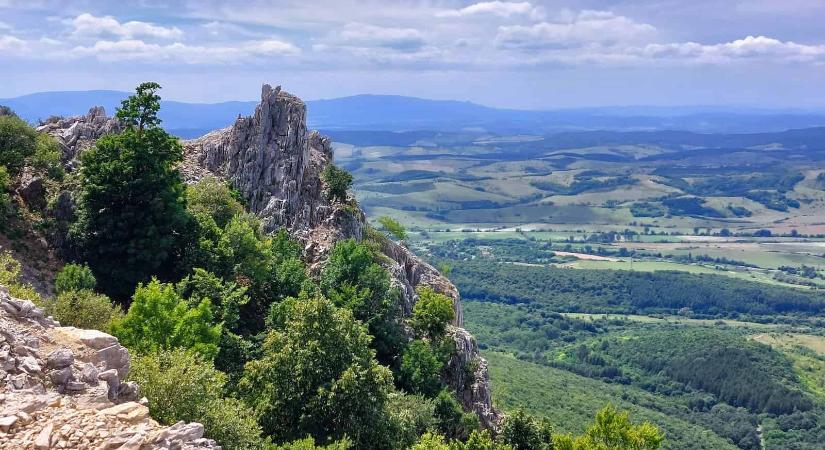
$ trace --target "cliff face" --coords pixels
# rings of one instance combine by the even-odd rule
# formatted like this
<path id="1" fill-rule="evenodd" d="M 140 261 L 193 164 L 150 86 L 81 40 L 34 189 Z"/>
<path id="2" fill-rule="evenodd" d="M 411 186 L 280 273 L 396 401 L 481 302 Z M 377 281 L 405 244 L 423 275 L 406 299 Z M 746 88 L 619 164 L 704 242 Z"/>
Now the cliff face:
<path id="1" fill-rule="evenodd" d="M 251 210 L 259 216 L 268 232 L 284 228 L 304 244 L 304 258 L 314 272 L 319 271 L 336 241 L 349 238 L 362 239 L 367 220 L 362 211 L 338 202 L 330 202 L 325 195 L 321 174 L 332 161 L 332 148 L 330 139 L 306 128 L 306 106 L 299 98 L 265 84 L 261 93 L 261 101 L 252 116 L 240 117 L 229 127 L 209 133 L 199 138 L 183 142 L 185 159 L 180 169 L 187 182 L 194 182 L 206 176 L 214 176 L 228 180 L 244 195 Z M 486 360 L 480 357 L 475 340 L 462 327 L 463 320 L 459 293 L 451 282 L 404 247 L 392 242 L 385 242 L 382 251 L 388 258 L 385 264 L 402 295 L 401 312 L 405 317 L 410 315 L 417 298 L 415 286 L 427 285 L 453 299 L 456 314 L 451 333 L 456 342 L 457 353 L 448 364 L 447 381 L 457 392 L 465 408 L 476 412 L 487 427 L 495 427 L 500 415 L 492 406 Z M 99 136 L 116 128 L 109 122 L 90 112 L 89 116 L 61 121 L 46 130 L 66 142 L 65 154 L 75 158 L 85 143 L 84 136 Z"/>
<path id="2" fill-rule="evenodd" d="M 220 450 L 213 440 L 203 439 L 203 425 L 179 423 L 169 427 L 162 426 L 150 418 L 148 409 L 143 402 L 137 401 L 140 389 L 133 383 L 120 382 L 129 373 L 130 355 L 113 336 L 93 330 L 82 330 L 71 327 L 62 327 L 30 302 L 11 297 L 5 287 L 0 286 L 0 448 L 45 450 L 50 448 L 103 449 L 143 449 Z"/>

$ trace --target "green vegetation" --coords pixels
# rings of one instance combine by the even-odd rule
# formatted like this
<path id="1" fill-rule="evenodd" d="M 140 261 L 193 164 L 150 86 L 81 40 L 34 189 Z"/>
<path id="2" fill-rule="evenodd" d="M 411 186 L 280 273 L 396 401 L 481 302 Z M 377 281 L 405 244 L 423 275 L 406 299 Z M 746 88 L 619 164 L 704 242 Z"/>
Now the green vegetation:
<path id="1" fill-rule="evenodd" d="M 111 333 L 113 324 L 117 323 L 123 316 L 123 310 L 103 294 L 96 293 L 89 289 L 82 290 L 68 290 L 61 292 L 54 298 L 42 300 L 40 304 L 46 314 L 51 316 L 63 326 L 72 326 L 87 329 L 94 329 Z"/>
<path id="2" fill-rule="evenodd" d="M 7 115 L 0 115 L 0 166 L 4 166 L 12 176 L 15 176 L 21 171 L 25 164 L 25 160 L 35 154 L 37 147 L 38 133 L 24 121 L 15 116 Z"/>
<path id="3" fill-rule="evenodd" d="M 97 284 L 96 280 L 89 266 L 76 264 L 67 264 L 58 272 L 54 280 L 55 292 L 59 294 L 70 291 L 94 290 Z"/>
<path id="4" fill-rule="evenodd" d="M 182 158 L 182 148 L 177 139 L 164 131 L 157 116 L 160 98 L 155 92 L 161 87 L 155 83 L 145 83 L 138 86 L 136 94 L 124 101 L 117 113 L 118 118 L 130 125 L 122 133 L 109 135 L 99 139 L 94 147 L 83 153 L 80 173 L 81 189 L 78 201 L 78 220 L 72 227 L 73 239 L 83 260 L 92 268 L 103 291 L 119 299 L 127 297 L 138 283 L 147 281 L 154 275 L 165 279 L 173 276 L 175 264 L 179 258 L 188 223 L 185 207 L 185 187 L 175 166 Z"/>
<path id="5" fill-rule="evenodd" d="M 445 295 L 437 293 L 428 287 L 420 287 L 417 292 L 419 298 L 414 307 L 411 320 L 413 326 L 418 334 L 428 337 L 433 340 L 439 339 L 444 333 L 446 325 L 453 321 L 454 315 L 454 309 L 452 300 Z"/>
<path id="6" fill-rule="evenodd" d="M 405 229 L 401 223 L 395 220 L 388 216 L 382 216 L 377 219 L 380 224 L 381 224 L 382 228 L 388 235 L 393 237 L 398 240 L 403 240 L 407 237 L 407 233 Z"/>
<path id="7" fill-rule="evenodd" d="M 329 164 L 322 174 L 322 179 L 326 185 L 328 198 L 332 201 L 337 200 L 343 202 L 347 201 L 347 190 L 351 187 L 353 179 L 351 174 L 344 170 L 337 167 L 336 165 Z"/>

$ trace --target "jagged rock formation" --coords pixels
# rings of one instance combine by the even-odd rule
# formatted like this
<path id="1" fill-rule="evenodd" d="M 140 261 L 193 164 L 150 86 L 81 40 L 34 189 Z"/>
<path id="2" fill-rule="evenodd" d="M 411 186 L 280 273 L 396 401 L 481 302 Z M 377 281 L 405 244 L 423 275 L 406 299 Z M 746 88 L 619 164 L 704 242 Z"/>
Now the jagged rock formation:
<path id="1" fill-rule="evenodd" d="M 214 175 L 230 180 L 248 199 L 250 207 L 262 220 L 268 230 L 284 227 L 305 244 L 305 257 L 314 269 L 319 267 L 336 241 L 352 237 L 362 239 L 367 220 L 362 212 L 342 203 L 331 203 L 325 196 L 320 175 L 333 158 L 330 140 L 314 131 L 306 130 L 306 107 L 300 99 L 279 89 L 264 84 L 260 103 L 251 117 L 239 117 L 232 126 L 184 143 L 186 161 L 181 171 L 190 182 L 207 175 Z M 452 333 L 456 341 L 457 353 L 449 363 L 448 382 L 457 392 L 465 407 L 476 412 L 487 427 L 494 427 L 500 415 L 492 406 L 486 360 L 480 357 L 475 339 L 462 328 L 463 319 L 459 293 L 452 283 L 401 245 L 388 241 L 383 244 L 382 252 L 389 258 L 386 264 L 395 284 L 403 294 L 401 309 L 404 316 L 410 315 L 417 298 L 414 287 L 423 284 L 452 297 L 456 314 Z"/>
<path id="2" fill-rule="evenodd" d="M 45 450 L 54 448 L 81 449 L 164 450 L 221 450 L 214 441 L 203 438 L 203 425 L 196 423 L 179 423 L 169 427 L 162 426 L 150 418 L 145 401 L 137 401 L 139 389 L 133 382 L 122 383 L 129 370 L 129 353 L 114 337 L 99 331 L 62 327 L 30 302 L 12 298 L 4 286 L 0 286 L 0 449 L 26 449 Z"/>
<path id="3" fill-rule="evenodd" d="M 206 176 L 215 176 L 230 181 L 245 197 L 251 210 L 259 216 L 268 232 L 284 228 L 304 244 L 304 258 L 314 273 L 319 271 L 335 242 L 349 238 L 362 239 L 366 228 L 366 217 L 360 209 L 351 207 L 349 202 L 330 202 L 325 194 L 321 174 L 333 159 L 331 141 L 317 132 L 306 130 L 306 106 L 299 98 L 271 86 L 263 85 L 260 102 L 252 116 L 240 117 L 229 127 L 214 131 L 194 140 L 184 141 L 184 162 L 179 169 L 187 182 L 194 182 Z M 459 292 L 450 281 L 403 246 L 387 240 L 381 251 L 388 257 L 385 264 L 402 296 L 401 313 L 408 317 L 417 299 L 414 287 L 424 284 L 453 298 L 456 314 L 451 333 L 456 342 L 457 353 L 448 364 L 447 381 L 457 392 L 465 408 L 476 412 L 486 427 L 495 427 L 500 417 L 491 404 L 489 380 L 486 361 L 480 357 L 475 339 L 462 328 L 463 320 Z M 64 147 L 64 155 L 73 160 L 98 137 L 119 129 L 117 122 L 107 118 L 101 108 L 93 108 L 87 116 L 48 123 L 40 128 L 56 137 Z"/>
<path id="4" fill-rule="evenodd" d="M 123 128 L 117 119 L 107 116 L 104 108 L 100 106 L 90 108 L 88 115 L 68 118 L 53 118 L 48 120 L 42 125 L 37 128 L 37 132 L 46 132 L 56 139 L 62 152 L 62 160 L 68 171 L 75 167 L 80 153 L 94 144 L 96 140 L 105 135 L 118 132 Z"/>

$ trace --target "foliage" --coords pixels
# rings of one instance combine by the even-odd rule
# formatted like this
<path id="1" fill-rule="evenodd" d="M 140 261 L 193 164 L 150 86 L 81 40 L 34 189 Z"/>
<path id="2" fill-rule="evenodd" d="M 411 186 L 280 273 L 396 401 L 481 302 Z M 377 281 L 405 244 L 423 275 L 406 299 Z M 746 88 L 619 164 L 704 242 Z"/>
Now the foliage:
<path id="1" fill-rule="evenodd" d="M 34 169 L 44 173 L 51 178 L 59 180 L 63 178 L 64 174 L 64 170 L 61 161 L 62 155 L 58 143 L 48 134 L 42 133 L 37 136 L 35 144 L 35 150 L 30 159 L 30 164 Z"/>
<path id="2" fill-rule="evenodd" d="M 510 304 L 522 303 L 540 305 L 552 311 L 633 314 L 677 314 L 681 308 L 689 308 L 695 318 L 739 318 L 748 317 L 775 320 L 779 316 L 813 316 L 825 312 L 825 296 L 822 292 L 774 286 L 710 274 L 693 274 L 671 271 L 639 272 L 616 270 L 596 270 L 538 267 L 471 261 L 456 261 L 452 277 L 465 299 Z"/>
<path id="3" fill-rule="evenodd" d="M 205 177 L 194 184 L 187 186 L 186 192 L 187 206 L 188 211 L 194 215 L 205 214 L 212 218 L 219 228 L 224 228 L 233 217 L 243 214 L 244 210 L 243 204 L 238 200 L 239 196 L 227 183 L 221 181 L 214 177 Z"/>
<path id="4" fill-rule="evenodd" d="M 72 236 L 80 254 L 93 270 L 103 291 L 117 298 L 125 298 L 138 283 L 146 281 L 153 275 L 168 279 L 175 274 L 174 265 L 180 256 L 183 239 L 190 222 L 185 210 L 185 186 L 175 166 L 182 158 L 182 148 L 177 139 L 158 127 L 157 113 L 159 108 L 158 97 L 154 92 L 160 87 L 153 83 L 144 83 L 137 88 L 137 93 L 124 101 L 117 115 L 131 125 L 121 133 L 102 137 L 94 147 L 83 153 L 80 173 L 81 185 L 78 202 L 78 219 L 72 228 Z"/>
<path id="5" fill-rule="evenodd" d="M 553 432 L 552 427 L 549 422 L 544 419 L 537 420 L 526 413 L 523 409 L 519 408 L 506 416 L 502 424 L 499 440 L 509 445 L 515 450 L 553 450 Z"/>
<path id="6" fill-rule="evenodd" d="M 41 296 L 38 293 L 31 285 L 22 281 L 21 276 L 21 264 L 7 251 L 0 251 L 0 284 L 8 288 L 11 295 L 17 298 L 31 301 L 36 304 L 42 304 Z"/>
<path id="7" fill-rule="evenodd" d="M 112 331 L 120 339 L 122 344 L 139 353 L 148 353 L 163 349 L 181 348 L 191 350 L 210 360 L 214 358 L 217 353 L 222 328 L 220 324 L 213 326 L 214 318 L 209 299 L 203 299 L 196 305 L 191 306 L 178 294 L 173 285 L 161 283 L 155 279 L 146 285 L 140 284 L 134 294 L 131 305 L 125 317 L 113 325 Z"/>
<path id="8" fill-rule="evenodd" d="M 434 407 L 433 401 L 422 396 L 405 394 L 396 392 L 390 394 L 387 408 L 390 419 L 389 433 L 393 436 L 392 440 L 397 448 L 408 448 L 415 444 L 419 437 L 435 426 Z"/>
<path id="9" fill-rule="evenodd" d="M 106 332 L 111 332 L 112 325 L 120 320 L 123 316 L 123 310 L 117 305 L 113 304 L 109 298 L 104 295 L 96 293 L 88 289 L 81 290 L 66 290 L 61 292 L 54 298 L 44 300 L 41 304 L 46 314 L 51 316 L 63 326 L 72 326 L 84 329 L 94 329 Z"/>
<path id="10" fill-rule="evenodd" d="M 472 432 L 480 427 L 479 417 L 474 413 L 470 412 L 464 412 L 461 406 L 458 402 L 453 394 L 447 390 L 442 390 L 434 400 L 434 411 L 437 429 L 447 437 L 451 439 L 466 439 Z"/>
<path id="11" fill-rule="evenodd" d="M 95 289 L 97 282 L 91 270 L 88 266 L 84 265 L 70 263 L 65 265 L 56 275 L 55 280 L 55 292 L 59 294 L 70 291 L 91 290 Z"/>
<path id="12" fill-rule="evenodd" d="M 348 450 L 352 448 L 352 444 L 349 440 L 345 439 L 340 440 L 325 446 L 318 446 L 313 438 L 307 437 L 308 438 L 296 440 L 279 446 L 268 446 L 265 450 Z"/>
<path id="13" fill-rule="evenodd" d="M 0 166 L 5 166 L 8 171 L 12 176 L 16 176 L 20 172 L 24 165 L 26 159 L 35 154 L 37 147 L 37 132 L 23 120 L 15 116 L 9 115 L 0 115 Z"/>
<path id="14" fill-rule="evenodd" d="M 396 220 L 388 216 L 382 216 L 377 219 L 381 225 L 383 229 L 388 235 L 393 237 L 398 240 L 404 240 L 407 236 L 406 230 L 402 224 Z"/>
<path id="15" fill-rule="evenodd" d="M 453 303 L 451 299 L 445 295 L 436 292 L 430 288 L 425 286 L 421 286 L 417 289 L 418 299 L 414 307 L 411 321 L 414 328 L 419 335 L 430 337 L 432 339 L 437 339 L 443 336 L 447 325 L 453 320 L 455 315 Z"/>
<path id="16" fill-rule="evenodd" d="M 254 419 L 254 415 L 245 404 L 235 399 L 222 397 L 222 393 L 225 377 L 208 362 L 197 355 L 180 349 L 161 351 L 140 356 L 133 359 L 129 377 L 140 385 L 142 395 L 147 396 L 152 417 L 163 424 L 172 424 L 178 421 L 195 421 L 203 423 L 206 435 L 215 440 L 224 448 L 231 450 L 251 450 L 260 448 L 262 441 L 260 437 L 261 431 Z"/>
<path id="17" fill-rule="evenodd" d="M 350 187 L 352 183 L 352 175 L 345 170 L 339 168 L 333 164 L 329 164 L 323 171 L 321 176 L 326 186 L 328 199 L 331 201 L 335 201 L 346 202 L 347 198 L 347 191 Z"/>
<path id="18" fill-rule="evenodd" d="M 5 166 L 0 165 L 0 232 L 5 228 L 7 215 L 11 213 L 11 208 L 12 204 L 11 197 L 9 194 L 11 187 L 11 178 Z"/>
<path id="19" fill-rule="evenodd" d="M 562 450 L 653 450 L 660 447 L 664 439 L 663 434 L 654 426 L 647 421 L 637 426 L 630 422 L 629 413 L 619 411 L 612 405 L 607 405 L 597 413 L 594 423 L 583 435 L 575 438 L 569 435 L 560 435 L 554 439 L 554 448 Z"/>
<path id="20" fill-rule="evenodd" d="M 400 333 L 392 317 L 398 302 L 399 292 L 390 285 L 389 273 L 376 262 L 377 255 L 367 245 L 350 239 L 336 243 L 332 250 L 320 278 L 321 292 L 338 306 L 351 310 L 355 318 L 366 324 L 371 334 L 376 338 L 373 344 L 378 353 L 379 360 L 386 363 L 392 361 L 400 351 L 401 341 Z"/>
<path id="21" fill-rule="evenodd" d="M 445 362 L 442 357 L 433 350 L 430 342 L 422 340 L 415 340 L 408 345 L 403 354 L 399 371 L 401 384 L 410 392 L 432 397 L 438 394 L 441 389 L 440 375 Z"/>
<path id="22" fill-rule="evenodd" d="M 264 342 L 262 359 L 249 362 L 239 388 L 246 400 L 253 408 L 264 431 L 278 441 L 297 439 L 309 435 L 321 440 L 349 437 L 358 449 L 368 445 L 375 449 L 386 436 L 382 431 L 387 420 L 386 406 L 388 393 L 391 387 L 391 375 L 387 369 L 377 364 L 369 347 L 370 338 L 348 310 L 337 308 L 327 299 L 306 297 L 299 299 L 288 299 L 274 308 L 272 316 L 273 328 Z"/>

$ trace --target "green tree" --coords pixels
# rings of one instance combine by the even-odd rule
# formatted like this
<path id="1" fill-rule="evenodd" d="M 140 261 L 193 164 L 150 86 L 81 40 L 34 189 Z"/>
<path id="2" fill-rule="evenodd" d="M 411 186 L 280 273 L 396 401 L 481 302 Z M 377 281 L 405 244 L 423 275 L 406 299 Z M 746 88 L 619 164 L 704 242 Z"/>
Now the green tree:
<path id="1" fill-rule="evenodd" d="M 185 208 L 185 188 L 176 166 L 182 159 L 182 148 L 177 139 L 160 128 L 158 118 L 159 98 L 155 93 L 159 86 L 153 82 L 139 85 L 136 94 L 123 101 L 116 115 L 128 125 L 122 133 L 105 136 L 92 148 L 83 153 L 80 174 L 81 185 L 78 202 L 78 221 L 72 226 L 71 234 L 80 254 L 93 270 L 103 291 L 117 298 L 125 298 L 139 282 L 147 281 L 152 275 L 170 279 L 175 273 L 175 263 L 179 259 L 187 230 L 191 223 Z"/>
<path id="2" fill-rule="evenodd" d="M 597 413 L 594 422 L 583 435 L 574 438 L 570 435 L 554 435 L 554 448 L 560 450 L 654 450 L 660 447 L 665 437 L 652 423 L 646 422 L 636 426 L 630 421 L 628 412 L 620 412 L 613 405 L 609 404 Z"/>
<path id="3" fill-rule="evenodd" d="M 135 381 L 140 385 L 142 395 L 147 397 L 152 418 L 168 425 L 180 421 L 197 421 L 204 425 L 206 435 L 215 440 L 226 450 L 256 450 L 262 447 L 261 430 L 254 419 L 254 413 L 242 402 L 235 399 L 222 397 L 226 377 L 214 368 L 210 362 L 193 353 L 178 349 L 161 351 L 139 356 L 133 359 L 129 379 Z"/>
<path id="4" fill-rule="evenodd" d="M 112 326 L 112 331 L 120 340 L 123 345 L 139 353 L 148 353 L 163 349 L 181 348 L 192 350 L 210 360 L 217 354 L 222 328 L 220 324 L 215 325 L 210 300 L 202 299 L 199 304 L 190 307 L 187 302 L 178 294 L 173 285 L 161 283 L 155 279 L 145 285 L 139 285 L 134 294 L 131 305 L 125 317 Z"/>
<path id="5" fill-rule="evenodd" d="M 445 437 L 433 432 L 428 432 L 421 436 L 421 437 L 417 443 L 410 448 L 410 450 L 450 450 L 450 446 L 445 443 Z"/>
<path id="6" fill-rule="evenodd" d="M 453 393 L 445 389 L 440 392 L 438 396 L 434 399 L 434 413 L 438 430 L 450 439 L 456 439 L 465 440 L 471 433 L 471 432 L 480 428 L 480 422 L 478 417 L 475 413 L 469 412 L 464 412 L 461 406 L 456 399 Z"/>
<path id="7" fill-rule="evenodd" d="M 35 143 L 35 150 L 30 159 L 30 164 L 34 169 L 46 174 L 50 178 L 59 180 L 63 178 L 64 174 L 64 170 L 61 161 L 62 155 L 58 144 L 52 137 L 44 133 L 42 133 L 37 136 Z"/>
<path id="8" fill-rule="evenodd" d="M 387 407 L 390 417 L 390 424 L 388 432 L 392 437 L 392 441 L 396 443 L 395 448 L 409 448 L 417 442 L 420 436 L 435 426 L 434 407 L 433 401 L 422 396 L 406 394 L 399 392 L 390 393 Z"/>
<path id="9" fill-rule="evenodd" d="M 5 166 L 8 171 L 12 176 L 16 176 L 24 166 L 25 160 L 34 154 L 37 148 L 37 132 L 24 121 L 15 116 L 7 115 L 0 115 L 0 166 Z"/>
<path id="10" fill-rule="evenodd" d="M 346 438 L 328 445 L 322 446 L 316 445 L 315 439 L 311 437 L 306 438 L 297 440 L 281 445 L 267 447 L 266 450 L 348 450 L 352 448 L 351 442 Z"/>
<path id="11" fill-rule="evenodd" d="M 234 216 L 244 214 L 244 207 L 239 198 L 239 194 L 226 183 L 212 176 L 208 176 L 187 187 L 186 194 L 188 211 L 194 215 L 201 214 L 207 215 L 213 219 L 219 228 L 224 228 Z"/>
<path id="12" fill-rule="evenodd" d="M 399 222 L 392 218 L 388 216 L 382 216 L 377 219 L 388 236 L 391 236 L 398 240 L 404 240 L 407 236 L 407 232 L 403 225 Z"/>
<path id="13" fill-rule="evenodd" d="M 56 275 L 55 280 L 55 292 L 58 294 L 69 291 L 94 290 L 96 286 L 97 282 L 89 266 L 69 263 L 65 265 Z"/>
<path id="14" fill-rule="evenodd" d="M 499 439 L 504 443 L 509 445 L 515 450 L 553 450 L 553 436 L 552 427 L 549 422 L 543 419 L 537 420 L 526 413 L 522 409 L 518 409 L 505 417 L 503 422 Z"/>
<path id="15" fill-rule="evenodd" d="M 7 216 L 12 212 L 12 202 L 9 193 L 11 186 L 11 178 L 5 166 L 0 165 L 0 231 L 3 231 L 6 225 Z"/>
<path id="16" fill-rule="evenodd" d="M 377 364 L 369 345 L 370 337 L 348 310 L 338 308 L 325 298 L 288 299 L 274 308 L 272 320 L 273 328 L 264 342 L 262 358 L 248 363 L 239 390 L 253 408 L 264 431 L 278 441 L 298 439 L 309 435 L 321 441 L 349 437 L 357 448 L 382 448 L 387 437 L 385 432 L 387 419 L 386 404 L 392 382 L 389 370 Z"/>
<path id="17" fill-rule="evenodd" d="M 478 431 L 480 430 L 476 430 L 471 433 L 466 442 L 456 441 L 451 442 L 450 446 L 450 450 L 515 450 L 512 446 L 493 440 L 488 430 Z"/>
<path id="18" fill-rule="evenodd" d="M 351 174 L 345 170 L 339 168 L 333 164 L 329 164 L 322 173 L 322 179 L 326 186 L 327 194 L 329 201 L 335 201 L 346 202 L 347 198 L 347 191 L 351 186 L 353 179 Z"/>
<path id="19" fill-rule="evenodd" d="M 438 394 L 441 389 L 440 375 L 445 362 L 432 348 L 429 342 L 421 340 L 415 340 L 408 345 L 403 354 L 399 371 L 401 384 L 410 392 L 432 397 Z"/>
<path id="20" fill-rule="evenodd" d="M 94 329 L 106 332 L 111 332 L 111 326 L 123 317 L 123 312 L 119 306 L 112 303 L 110 299 L 104 295 L 96 293 L 87 289 L 82 290 L 67 290 L 60 293 L 54 298 L 44 300 L 41 304 L 46 314 L 51 316 L 63 326 L 72 326 L 84 329 Z"/>
<path id="21" fill-rule="evenodd" d="M 455 313 L 453 303 L 451 299 L 445 295 L 435 292 L 432 288 L 424 286 L 417 287 L 418 300 L 413 309 L 411 320 L 413 327 L 419 335 L 430 337 L 432 339 L 437 339 L 444 335 L 446 327 L 454 318 Z"/>

